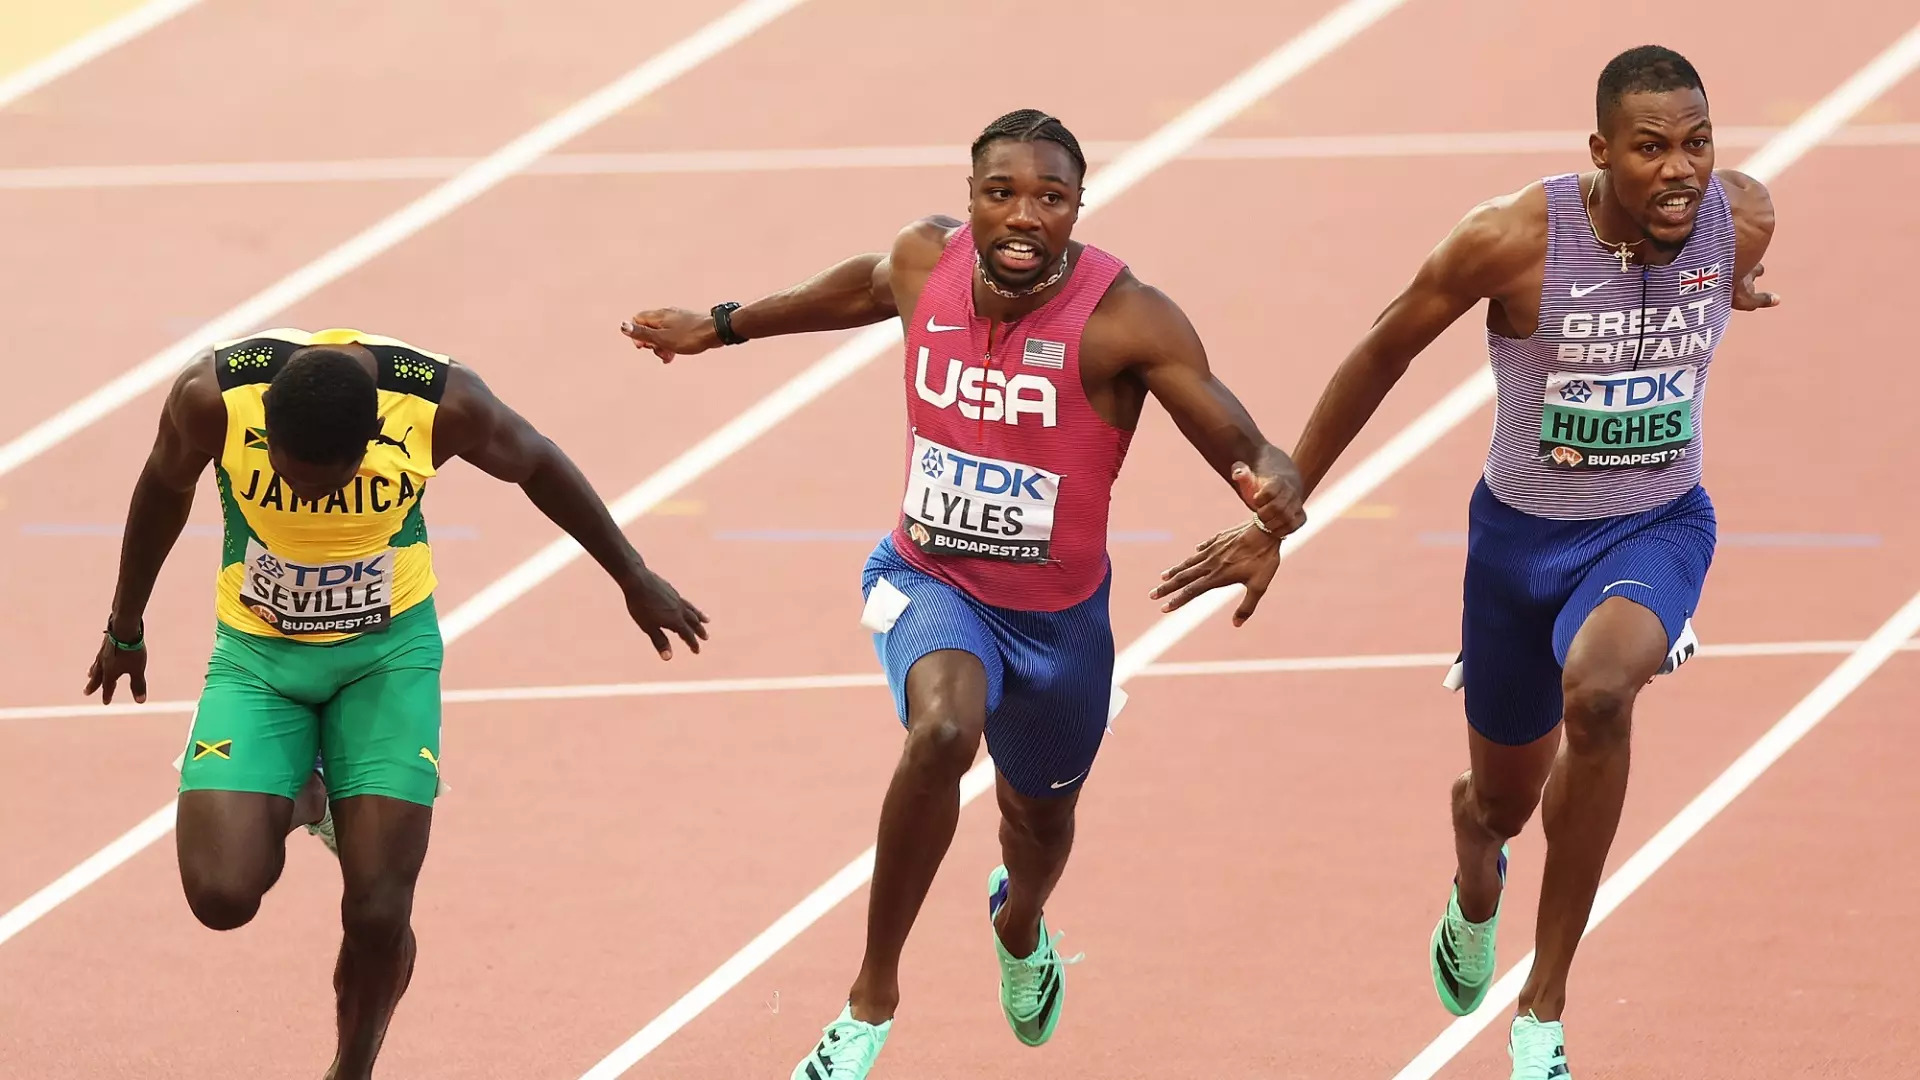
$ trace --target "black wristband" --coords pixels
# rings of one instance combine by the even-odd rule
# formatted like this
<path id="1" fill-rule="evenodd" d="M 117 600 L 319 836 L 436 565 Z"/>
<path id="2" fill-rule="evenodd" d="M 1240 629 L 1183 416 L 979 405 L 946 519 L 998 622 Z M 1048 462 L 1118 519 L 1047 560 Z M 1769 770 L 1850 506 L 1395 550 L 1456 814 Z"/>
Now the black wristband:
<path id="1" fill-rule="evenodd" d="M 738 302 L 724 302 L 713 307 L 710 312 L 714 320 L 716 334 L 722 345 L 736 345 L 745 343 L 747 339 L 737 333 L 731 325 L 731 314 L 741 306 Z"/>

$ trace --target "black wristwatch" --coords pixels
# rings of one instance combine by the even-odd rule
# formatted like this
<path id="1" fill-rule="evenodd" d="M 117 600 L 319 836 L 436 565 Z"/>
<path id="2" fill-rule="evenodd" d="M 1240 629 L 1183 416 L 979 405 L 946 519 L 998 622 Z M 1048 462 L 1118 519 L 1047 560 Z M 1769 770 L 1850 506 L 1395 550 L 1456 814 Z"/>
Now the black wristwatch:
<path id="1" fill-rule="evenodd" d="M 717 337 L 723 345 L 736 345 L 744 343 L 748 340 L 734 330 L 731 324 L 731 314 L 741 306 L 738 302 L 724 302 L 714 306 L 710 311 L 714 321 Z"/>

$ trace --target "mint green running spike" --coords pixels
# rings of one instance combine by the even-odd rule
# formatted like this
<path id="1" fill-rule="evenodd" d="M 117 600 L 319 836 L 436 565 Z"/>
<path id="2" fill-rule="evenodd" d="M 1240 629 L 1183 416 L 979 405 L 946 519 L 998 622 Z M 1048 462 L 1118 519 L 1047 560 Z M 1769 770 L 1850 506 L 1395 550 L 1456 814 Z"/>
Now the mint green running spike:
<path id="1" fill-rule="evenodd" d="M 1004 866 L 998 866 L 989 875 L 989 922 L 1001 968 L 1000 997 L 1004 1016 L 1016 1037 L 1025 1045 L 1037 1047 L 1048 1041 L 1056 1029 L 1063 1010 L 1065 967 L 1084 959 L 1080 954 L 1063 960 L 1054 947 L 1062 935 L 1050 937 L 1043 917 L 1040 924 L 1038 944 L 1033 954 L 1025 959 L 1012 956 L 1001 941 L 992 921 L 1006 901 L 1008 893 L 1008 872 Z"/>
<path id="2" fill-rule="evenodd" d="M 1504 897 L 1497 903 L 1494 914 L 1484 923 L 1473 923 L 1466 920 L 1458 905 L 1459 889 L 1455 878 L 1445 914 L 1437 924 L 1430 940 L 1430 967 L 1435 988 L 1443 1006 L 1455 1016 L 1469 1015 L 1480 1005 L 1491 985 L 1495 969 L 1497 928 Z M 1508 848 L 1503 843 L 1498 860 L 1498 874 L 1504 888 L 1508 867 Z"/>
<path id="3" fill-rule="evenodd" d="M 1563 1025 L 1560 1021 L 1542 1022 L 1529 1013 L 1514 1017 L 1510 1030 L 1509 1051 L 1513 1066 L 1510 1080 L 1572 1080 L 1566 1057 Z"/>
<path id="4" fill-rule="evenodd" d="M 827 1026 L 819 1043 L 793 1070 L 790 1080 L 866 1080 L 890 1032 L 892 1019 L 875 1026 L 853 1018 L 850 1002 L 835 1021 Z"/>

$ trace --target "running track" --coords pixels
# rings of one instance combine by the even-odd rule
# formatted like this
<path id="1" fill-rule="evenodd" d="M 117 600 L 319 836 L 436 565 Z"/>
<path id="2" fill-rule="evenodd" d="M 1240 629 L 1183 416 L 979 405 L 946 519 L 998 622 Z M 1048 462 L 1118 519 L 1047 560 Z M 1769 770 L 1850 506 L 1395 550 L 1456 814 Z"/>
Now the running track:
<path id="1" fill-rule="evenodd" d="M 1087 2 L 1046 11 L 994 0 L 935 14 L 880 0 L 811 0 L 564 147 L 567 154 L 951 145 L 954 165 L 514 177 L 272 320 L 366 327 L 460 355 L 564 446 L 612 499 L 827 352 L 835 338 L 776 341 L 662 368 L 627 349 L 615 328 L 634 306 L 751 298 L 885 239 L 912 215 L 960 211 L 964 144 L 994 114 L 1031 103 L 1056 112 L 1087 142 L 1141 139 L 1330 9 L 1314 4 Z M 888 1077 L 1002 1075 L 1040 1061 L 1053 1077 L 1393 1077 L 1444 1029 L 1422 956 L 1450 866 L 1443 798 L 1464 757 L 1458 703 L 1425 666 L 1140 677 L 1088 788 L 1074 863 L 1049 913 L 1079 965 L 1058 1039 L 1038 1054 L 1017 1046 L 999 1018 L 980 893 L 996 852 L 991 809 L 972 806 L 908 950 L 903 1014 L 880 1070 Z M 422 960 L 383 1055 L 383 1076 L 580 1077 L 867 846 L 900 733 L 871 678 L 841 688 L 451 704 L 443 754 L 450 778 L 416 912 Z M 1616 49 L 1655 37 L 1702 66 L 1723 128 L 1787 125 L 1910 28 L 1895 5 L 1848 0 L 1812 19 L 1776 0 L 1716 20 L 1706 8 L 1621 2 L 1579 26 L 1522 1 L 1411 0 L 1213 133 L 1223 139 L 1467 133 L 1442 154 L 1175 161 L 1101 209 L 1082 230 L 1186 305 L 1224 375 L 1278 441 L 1291 443 L 1327 373 L 1434 241 L 1476 200 L 1586 160 L 1580 137 L 1550 151 L 1501 151 L 1497 132 L 1586 130 L 1596 67 Z M 1593 931 L 1576 967 L 1569 1047 L 1581 1077 L 1878 1075 L 1915 1056 L 1911 852 L 1893 836 L 1920 811 L 1911 779 L 1920 655 L 1896 653 Z M 1873 135 L 1920 119 L 1920 79 L 1908 77 L 1858 113 L 1869 135 L 1813 150 L 1772 183 L 1782 220 L 1766 280 L 1787 305 L 1736 320 L 1712 386 L 1709 479 L 1726 536 L 1697 626 L 1708 643 L 1861 641 L 1920 590 L 1920 538 L 1902 432 L 1919 406 L 1902 326 L 1920 147 Z M 482 157 L 721 13 L 718 2 L 278 5 L 208 0 L 0 112 L 0 169 Z M 447 686 L 458 689 L 875 672 L 858 616 L 857 571 L 895 496 L 899 377 L 891 355 L 863 369 L 635 522 L 641 551 L 714 618 L 708 652 L 657 662 L 592 563 L 577 561 L 449 647 Z M 26 1077 L 314 1076 L 329 1057 L 337 873 L 319 843 L 297 835 L 285 876 L 252 926 L 225 936 L 201 930 L 180 900 L 169 833 L 0 945 L 0 1075 Z M 0 430 L 9 439 L 438 183 L 414 179 L 0 189 L 10 380 Z M 32 706 L 75 705 L 111 590 L 119 524 L 160 397 L 151 391 L 0 479 L 7 670 L 0 742 L 0 909 L 16 906 L 169 800 L 184 711 L 32 718 Z M 1465 508 L 1491 414 L 1480 408 L 1288 562 L 1256 620 L 1237 632 L 1219 612 L 1161 657 L 1162 663 L 1452 650 Z M 1847 647 L 1701 659 L 1645 697 L 1617 867 L 1836 667 Z M 860 888 L 676 1031 L 626 1075 L 783 1077 L 832 1015 L 857 963 L 866 893 Z M 1159 569 L 1238 512 L 1229 493 L 1153 411 L 1115 495 L 1116 633 L 1124 645 L 1157 620 L 1146 593 Z M 455 467 L 429 499 L 447 612 L 549 541 L 553 531 L 517 493 Z M 207 486 L 149 611 L 154 701 L 191 700 L 208 644 L 216 507 Z M 1355 463 L 1485 362 L 1470 320 L 1426 353 L 1353 452 Z M 1541 848 L 1537 826 L 1518 840 L 1502 967 L 1528 949 Z M 1504 1076 L 1505 1009 L 1438 1076 Z"/>

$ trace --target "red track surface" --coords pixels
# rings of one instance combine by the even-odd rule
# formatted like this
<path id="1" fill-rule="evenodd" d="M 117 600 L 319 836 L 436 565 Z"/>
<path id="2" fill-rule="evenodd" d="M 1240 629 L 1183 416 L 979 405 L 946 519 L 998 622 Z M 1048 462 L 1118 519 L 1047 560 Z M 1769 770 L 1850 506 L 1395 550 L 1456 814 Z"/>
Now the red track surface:
<path id="1" fill-rule="evenodd" d="M 908 951 L 904 1011 L 880 1070 L 888 1077 L 1006 1075 L 1025 1065 L 1062 1077 L 1390 1077 L 1444 1027 L 1421 955 L 1450 867 L 1443 793 L 1464 760 L 1459 702 L 1421 669 L 1137 680 L 1085 798 L 1078 850 L 1049 915 L 1085 952 L 1055 1044 L 1027 1052 L 1003 1030 L 980 894 L 996 854 L 991 810 L 971 808 Z M 444 754 L 450 782 L 417 906 L 422 962 L 387 1043 L 382 1076 L 576 1078 L 867 845 L 899 736 L 882 689 L 450 706 Z M 884 240 L 910 216 L 962 208 L 959 169 L 515 179 L 275 321 L 374 328 L 460 355 L 565 446 L 611 498 L 822 354 L 830 338 L 773 342 L 659 368 L 624 347 L 614 327 L 634 305 L 752 297 Z M 1897 963 L 1914 949 L 1907 850 L 1887 826 L 1919 811 L 1910 778 L 1920 657 L 1898 656 L 1632 897 L 1583 947 L 1574 979 L 1569 1045 L 1579 1077 L 1870 1075 L 1913 1058 L 1920 999 Z M 1920 585 L 1910 470 L 1893 437 L 1920 408 L 1900 319 L 1920 149 L 1818 149 L 1772 185 L 1782 220 L 1767 279 L 1787 306 L 1736 320 L 1712 386 L 1709 479 L 1725 533 L 1874 534 L 1875 547 L 1723 546 L 1698 626 L 1710 642 L 1864 638 Z M 484 154 L 721 10 L 709 3 L 491 5 L 483 22 L 449 2 L 300 9 L 216 0 L 51 86 L 31 114 L 0 113 L 0 145 L 14 165 Z M 1318 5 L 1091 3 L 1041 16 L 1008 0 L 937 14 L 882 0 L 814 0 L 570 147 L 609 151 L 964 143 L 994 114 L 1030 102 L 1058 113 L 1087 141 L 1143 136 L 1319 15 Z M 709 652 L 659 665 L 592 564 L 576 564 L 448 650 L 450 688 L 873 671 L 856 585 L 869 542 L 732 540 L 734 530 L 883 530 L 897 486 L 898 369 L 878 361 L 633 528 L 642 551 L 715 618 Z M 1290 443 L 1331 367 L 1432 243 L 1475 201 L 1586 159 L 1577 140 L 1557 155 L 1173 164 L 1113 204 L 1083 230 L 1187 306 L 1224 374 L 1278 442 Z M 0 1073 L 10 1077 L 312 1076 L 329 1057 L 337 872 L 303 834 L 258 920 L 227 936 L 202 930 L 180 901 L 170 835 L 0 947 Z M 1706 74 L 1721 125 L 1785 124 L 1906 29 L 1897 6 L 1854 0 L 1810 21 L 1784 0 L 1713 12 L 1626 2 L 1581 25 L 1536 4 L 1416 0 L 1229 125 L 1223 136 L 1584 129 L 1602 58 L 1650 36 L 1690 54 Z M 0 193 L 14 381 L 0 424 L 9 437 L 418 193 L 423 183 Z M 1483 409 L 1286 568 L 1255 622 L 1236 632 L 1216 616 L 1167 660 L 1450 650 L 1458 621 L 1459 532 L 1491 418 Z M 153 394 L 0 481 L 8 706 L 77 702 L 118 555 L 111 536 L 47 536 L 45 525 L 117 524 L 154 423 Z M 12 907 L 168 800 L 184 714 L 0 722 L 0 908 Z M 1830 670 L 1837 657 L 1703 659 L 1644 698 L 1617 865 Z M 859 959 L 862 889 L 639 1065 L 632 1076 L 784 1076 L 834 1012 Z M 1127 643 L 1157 617 L 1145 595 L 1159 569 L 1237 510 L 1157 411 L 1145 423 L 1115 498 L 1114 528 L 1173 538 L 1116 544 L 1115 633 Z M 430 497 L 446 611 L 545 542 L 552 530 L 517 493 L 455 468 Z M 150 610 L 154 698 L 192 698 L 210 635 L 211 536 L 182 540 Z M 1470 319 L 1428 351 L 1353 451 L 1355 461 L 1485 360 Z M 1540 853 L 1537 827 L 1519 840 L 1502 961 L 1528 949 Z M 1499 1021 L 1441 1076 L 1504 1076 Z M 1920 88 L 1910 79 L 1862 119 L 1920 121 Z"/>

